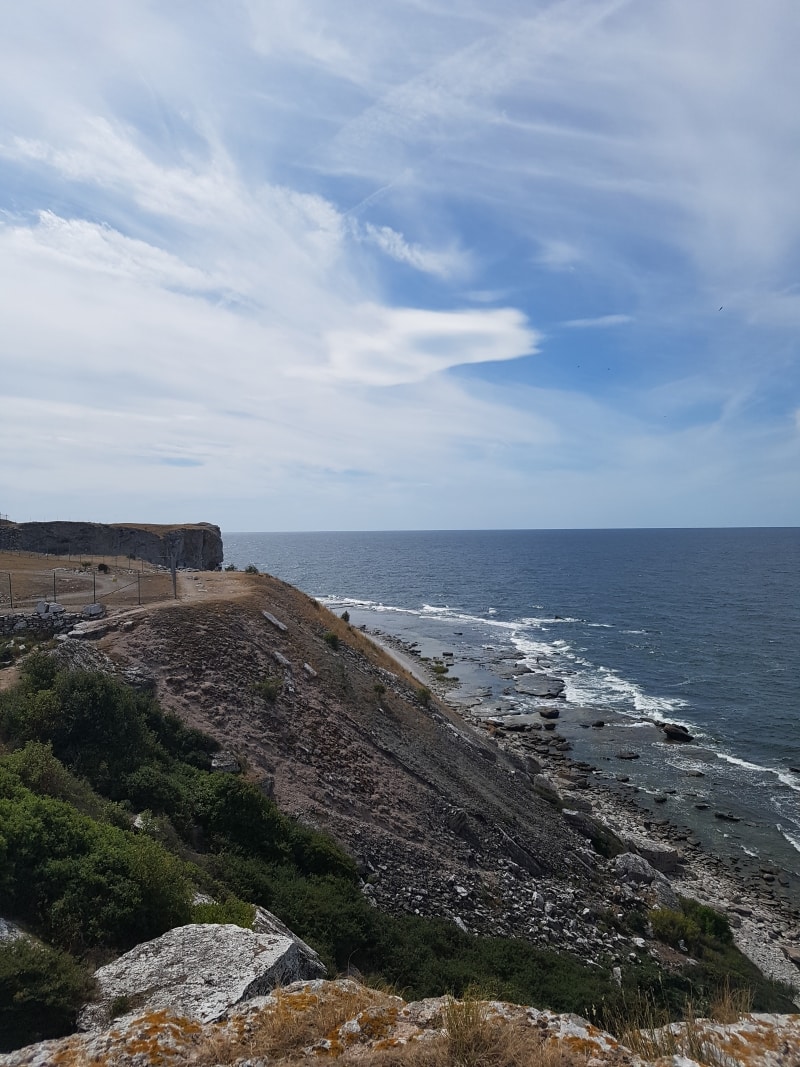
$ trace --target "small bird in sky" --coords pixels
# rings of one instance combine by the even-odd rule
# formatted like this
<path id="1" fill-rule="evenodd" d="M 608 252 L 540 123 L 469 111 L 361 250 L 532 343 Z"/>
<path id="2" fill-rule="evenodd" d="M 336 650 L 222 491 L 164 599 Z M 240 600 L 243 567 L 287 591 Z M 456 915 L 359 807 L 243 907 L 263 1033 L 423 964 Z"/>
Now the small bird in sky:
<path id="1" fill-rule="evenodd" d="M 722 306 L 717 310 L 722 311 L 724 306 Z"/>

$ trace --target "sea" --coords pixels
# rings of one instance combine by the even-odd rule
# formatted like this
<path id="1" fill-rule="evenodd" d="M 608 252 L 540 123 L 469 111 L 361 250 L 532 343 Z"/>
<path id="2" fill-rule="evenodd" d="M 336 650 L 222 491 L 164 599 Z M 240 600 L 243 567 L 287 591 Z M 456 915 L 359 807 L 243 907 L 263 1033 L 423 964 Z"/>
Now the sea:
<path id="1" fill-rule="evenodd" d="M 710 850 L 742 863 L 788 873 L 793 897 L 800 879 L 800 529 L 794 528 L 273 533 L 225 533 L 225 564 L 254 565 L 302 589 L 357 625 L 416 647 L 420 656 L 448 664 L 448 697 L 475 716 L 536 716 L 544 704 L 560 707 L 558 730 L 573 743 L 573 758 L 591 761 L 609 782 L 624 774 L 638 787 L 637 799 L 653 816 L 688 828 Z M 565 700 L 545 701 L 516 691 L 518 665 L 565 679 Z M 695 739 L 689 744 L 668 741 L 656 722 L 681 723 Z M 619 751 L 636 752 L 638 759 L 621 761 Z"/>

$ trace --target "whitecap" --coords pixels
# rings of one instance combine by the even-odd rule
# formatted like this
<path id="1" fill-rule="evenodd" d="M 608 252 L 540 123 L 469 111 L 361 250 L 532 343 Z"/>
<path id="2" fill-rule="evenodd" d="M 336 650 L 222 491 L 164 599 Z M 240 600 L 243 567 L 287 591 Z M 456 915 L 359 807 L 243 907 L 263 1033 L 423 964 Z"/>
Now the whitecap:
<path id="1" fill-rule="evenodd" d="M 785 785 L 795 792 L 800 792 L 800 775 L 777 768 L 756 764 L 724 752 L 716 752 L 717 757 L 722 760 L 733 765 L 762 774 L 773 774 Z"/>
<path id="2" fill-rule="evenodd" d="M 779 823 L 776 826 L 778 830 L 784 838 L 796 851 L 800 852 L 800 834 L 795 833 L 788 830 Z"/>

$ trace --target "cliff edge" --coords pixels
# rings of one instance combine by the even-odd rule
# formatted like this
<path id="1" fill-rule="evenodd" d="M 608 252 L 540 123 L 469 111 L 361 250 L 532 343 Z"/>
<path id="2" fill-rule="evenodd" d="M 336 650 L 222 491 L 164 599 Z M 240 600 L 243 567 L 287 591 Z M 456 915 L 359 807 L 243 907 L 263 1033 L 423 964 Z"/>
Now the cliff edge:
<path id="1" fill-rule="evenodd" d="M 127 556 L 169 567 L 174 559 L 176 567 L 215 570 L 221 565 L 223 558 L 223 544 L 219 527 L 208 523 L 177 525 L 141 524 L 109 524 L 61 521 L 16 523 L 5 521 L 0 524 L 0 551 L 16 550 L 59 555 L 78 555 Z"/>

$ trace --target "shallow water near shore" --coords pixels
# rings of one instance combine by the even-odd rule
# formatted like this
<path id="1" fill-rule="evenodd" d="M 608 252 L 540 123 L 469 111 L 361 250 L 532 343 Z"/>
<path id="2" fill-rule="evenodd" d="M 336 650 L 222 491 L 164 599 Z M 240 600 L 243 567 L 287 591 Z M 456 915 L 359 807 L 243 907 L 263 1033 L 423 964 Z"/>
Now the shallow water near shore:
<path id="1" fill-rule="evenodd" d="M 448 698 L 471 707 L 472 714 L 519 718 L 549 705 L 559 709 L 558 732 L 573 744 L 573 757 L 594 763 L 601 781 L 629 777 L 619 788 L 639 787 L 637 798 L 653 817 L 686 826 L 707 848 L 754 868 L 771 865 L 790 874 L 787 886 L 775 881 L 775 891 L 798 896 L 800 857 L 800 529 L 727 529 L 713 530 L 421 532 L 410 533 L 224 534 L 226 561 L 242 567 L 251 562 L 326 602 L 335 612 L 349 611 L 352 623 L 415 645 L 420 657 L 446 657 L 449 678 L 459 677 Z M 523 669 L 564 678 L 565 700 L 541 700 L 516 690 Z M 667 741 L 656 721 L 682 723 L 695 737 L 690 745 Z M 623 749 L 637 753 L 637 760 L 620 760 Z"/>

